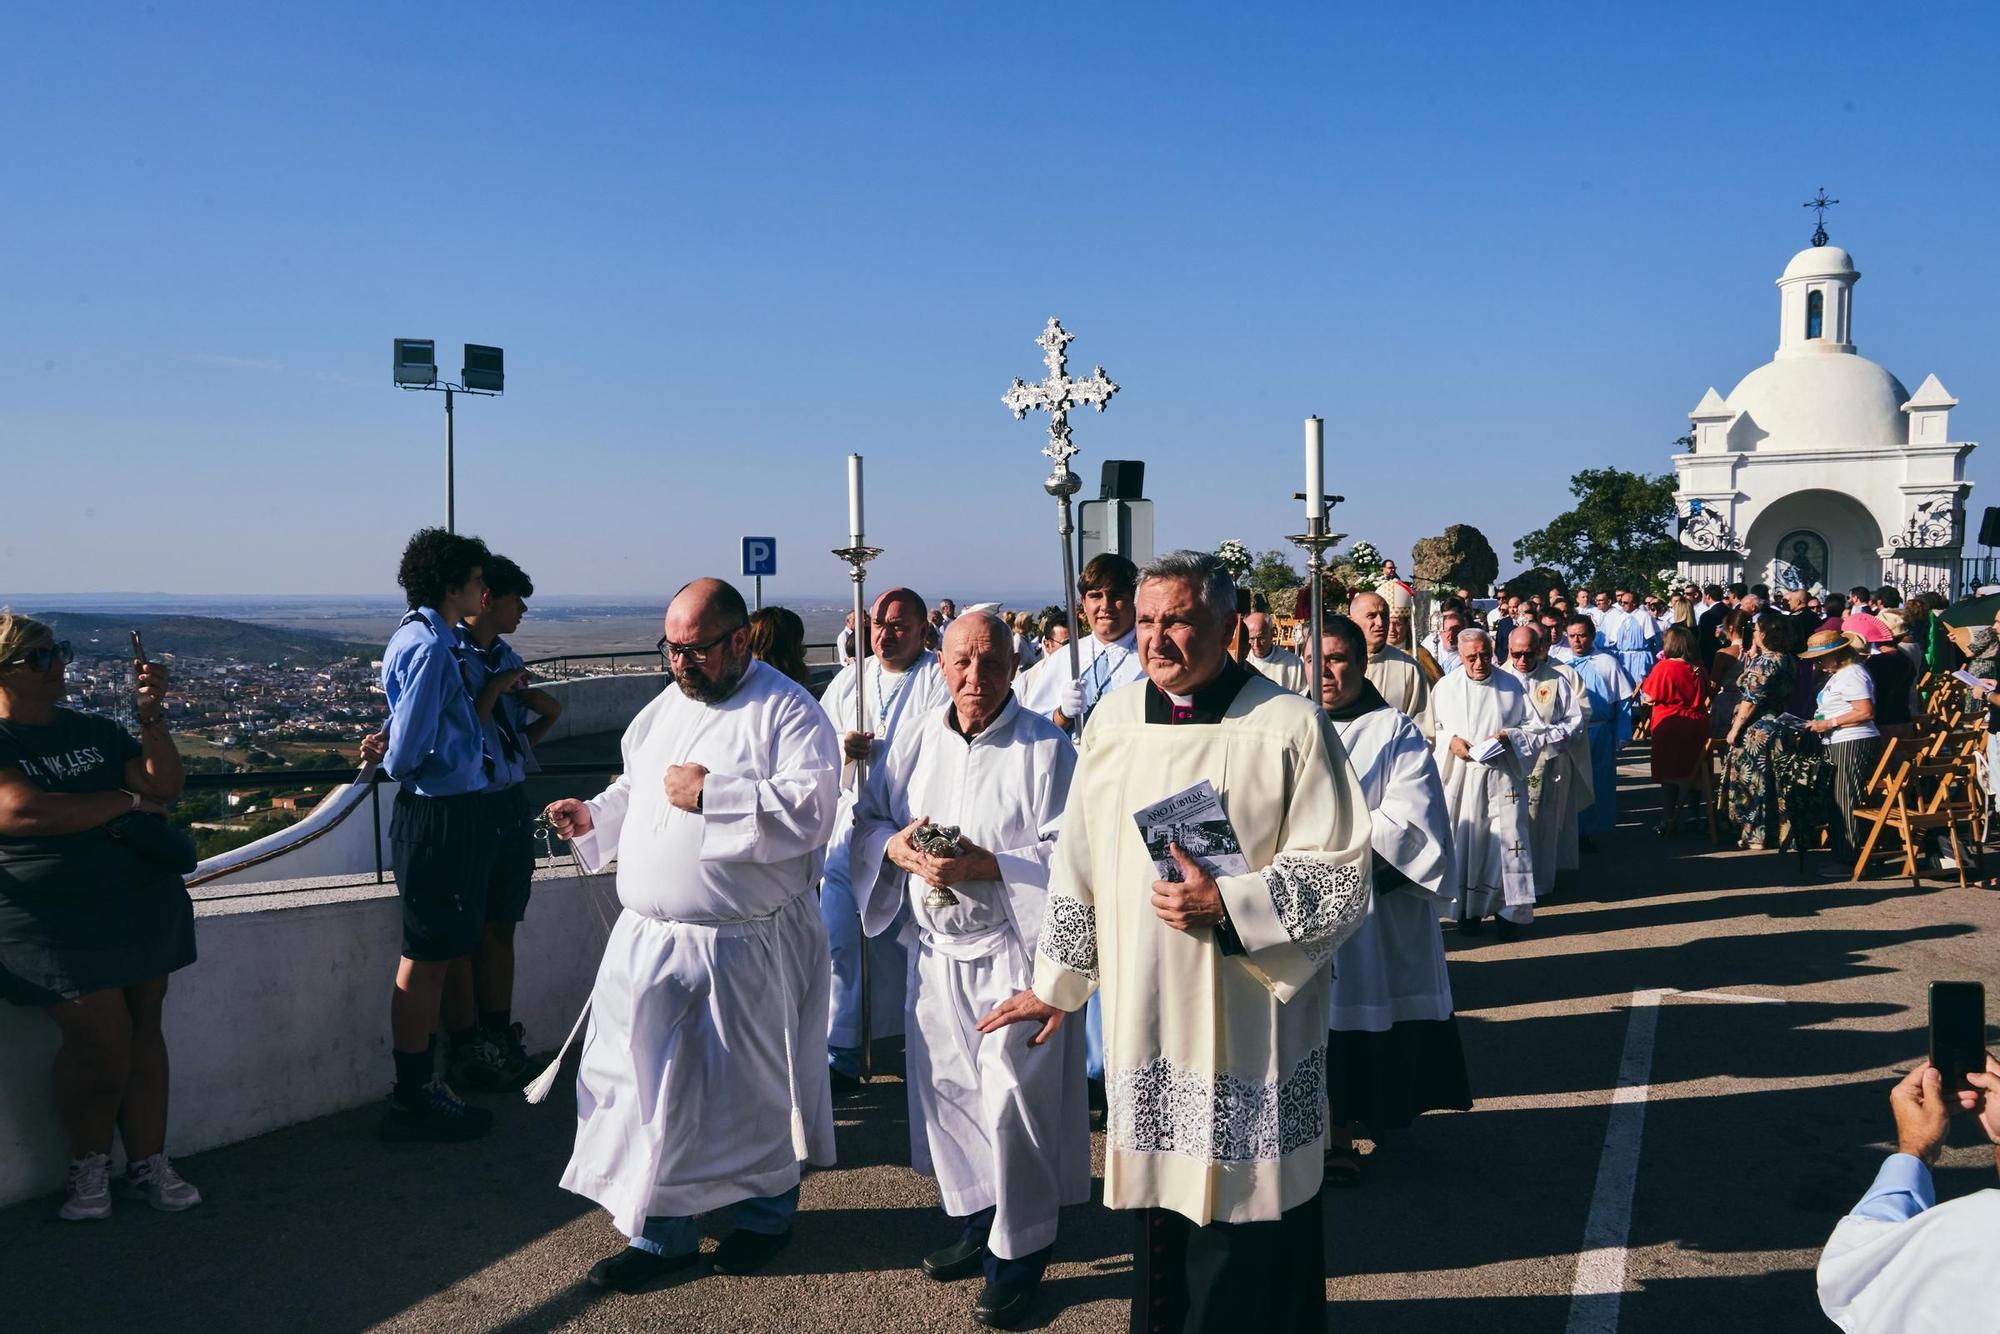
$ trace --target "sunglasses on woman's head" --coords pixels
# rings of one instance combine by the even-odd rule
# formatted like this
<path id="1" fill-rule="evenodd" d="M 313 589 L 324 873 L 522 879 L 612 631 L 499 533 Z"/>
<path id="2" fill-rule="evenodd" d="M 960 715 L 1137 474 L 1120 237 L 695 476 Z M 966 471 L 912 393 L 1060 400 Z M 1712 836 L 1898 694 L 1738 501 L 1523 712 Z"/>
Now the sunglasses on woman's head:
<path id="1" fill-rule="evenodd" d="M 50 645 L 40 646 L 29 650 L 0 664 L 0 667 L 26 666 L 30 670 L 36 672 L 46 672 L 58 664 L 66 666 L 74 661 L 73 649 L 68 641 L 61 641 Z"/>

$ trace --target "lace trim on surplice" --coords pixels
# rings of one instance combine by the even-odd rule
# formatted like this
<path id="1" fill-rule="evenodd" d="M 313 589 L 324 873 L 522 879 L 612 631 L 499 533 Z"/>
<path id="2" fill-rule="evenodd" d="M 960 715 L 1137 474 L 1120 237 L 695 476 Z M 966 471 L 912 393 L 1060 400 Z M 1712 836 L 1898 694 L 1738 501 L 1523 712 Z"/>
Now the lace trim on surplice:
<path id="1" fill-rule="evenodd" d="M 1204 1074 L 1159 1057 L 1140 1068 L 1114 1071 L 1108 1093 L 1110 1138 L 1119 1149 L 1144 1153 L 1172 1153 L 1207 1161 L 1234 1162 L 1275 1161 L 1321 1138 L 1326 1133 L 1325 1050 L 1316 1047 L 1280 1080 L 1263 1084 L 1228 1073 Z"/>
<path id="2" fill-rule="evenodd" d="M 1280 853 L 1261 874 L 1273 901 L 1275 913 L 1290 938 L 1315 965 L 1329 961 L 1352 928 L 1364 916 L 1367 906 L 1366 886 L 1359 865 L 1350 863 L 1333 866 L 1309 854 Z"/>
<path id="3" fill-rule="evenodd" d="M 1060 966 L 1093 979 L 1097 978 L 1099 969 L 1095 914 L 1093 907 L 1072 896 L 1059 892 L 1051 892 L 1047 898 L 1038 951 Z"/>

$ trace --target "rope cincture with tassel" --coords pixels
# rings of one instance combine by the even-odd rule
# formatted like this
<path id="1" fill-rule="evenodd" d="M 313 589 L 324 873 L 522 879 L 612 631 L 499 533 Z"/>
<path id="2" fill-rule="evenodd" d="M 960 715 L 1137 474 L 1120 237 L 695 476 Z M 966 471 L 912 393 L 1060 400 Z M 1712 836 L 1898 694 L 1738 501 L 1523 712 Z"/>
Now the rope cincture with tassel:
<path id="1" fill-rule="evenodd" d="M 591 1012 L 591 997 L 587 998 L 577 1018 L 564 1042 L 549 1065 L 523 1088 L 523 1096 L 529 1104 L 541 1104 L 552 1091 L 567 1053 L 584 1026 Z M 559 838 L 544 813 L 535 818 L 535 836 L 544 846 L 551 861 L 556 859 L 555 845 Z M 587 885 L 588 875 L 582 865 L 573 840 L 568 840 L 572 872 L 577 881 Z M 608 937 L 612 928 L 601 903 L 592 895 L 591 902 Z"/>

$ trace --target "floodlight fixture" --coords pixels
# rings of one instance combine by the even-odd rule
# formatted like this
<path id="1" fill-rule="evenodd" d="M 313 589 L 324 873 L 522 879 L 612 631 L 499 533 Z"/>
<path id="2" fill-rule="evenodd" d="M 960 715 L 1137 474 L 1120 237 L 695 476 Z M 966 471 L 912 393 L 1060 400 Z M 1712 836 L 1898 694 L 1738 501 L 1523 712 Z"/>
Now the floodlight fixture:
<path id="1" fill-rule="evenodd" d="M 461 382 L 465 390 L 498 394 L 504 391 L 503 348 L 495 346 L 464 344 Z"/>
<path id="2" fill-rule="evenodd" d="M 394 340 L 394 359 L 393 366 L 394 382 L 401 386 L 426 387 L 434 385 L 437 380 L 434 340 L 398 338 Z"/>

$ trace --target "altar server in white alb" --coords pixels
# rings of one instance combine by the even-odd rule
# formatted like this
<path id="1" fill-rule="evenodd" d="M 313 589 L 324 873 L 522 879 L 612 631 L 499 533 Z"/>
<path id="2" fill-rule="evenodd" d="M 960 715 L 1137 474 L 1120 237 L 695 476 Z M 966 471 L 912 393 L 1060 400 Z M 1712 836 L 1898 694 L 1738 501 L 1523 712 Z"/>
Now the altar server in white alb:
<path id="1" fill-rule="evenodd" d="M 1456 644 L 1463 668 L 1446 674 L 1432 690 L 1428 716 L 1436 760 L 1452 815 L 1458 879 L 1458 922 L 1468 934 L 1483 930 L 1483 918 L 1493 914 L 1504 937 L 1532 921 L 1536 890 L 1532 859 L 1526 780 L 1543 746 L 1534 729 L 1526 691 L 1517 677 L 1496 670 L 1490 633 L 1477 628 L 1461 631 Z"/>
<path id="2" fill-rule="evenodd" d="M 819 905 L 828 935 L 833 977 L 827 1056 L 833 1087 L 846 1092 L 856 1087 L 863 1072 L 863 949 L 868 951 L 866 1017 L 869 1040 L 902 1034 L 906 964 L 903 948 L 893 933 L 866 941 L 848 877 L 858 762 L 883 756 L 903 721 L 918 719 L 943 706 L 946 696 L 936 654 L 925 647 L 927 616 L 924 601 L 913 590 L 898 587 L 877 597 L 867 627 L 874 655 L 844 666 L 825 689 L 820 702 L 842 742 L 841 799 L 826 860 Z M 865 719 L 855 712 L 857 677 L 864 686 Z"/>
<path id="3" fill-rule="evenodd" d="M 1032 1021 L 1045 1041 L 1095 992 L 1103 997 L 1109 1101 L 1104 1199 L 1109 1207 L 1137 1211 L 1133 1329 L 1151 1331 L 1323 1331 L 1326 1277 L 1320 1196 L 1327 1125 L 1324 1077 L 1329 960 L 1364 917 L 1369 893 L 1370 824 L 1361 790 L 1317 704 L 1251 673 L 1227 655 L 1237 624 L 1231 574 L 1214 555 L 1178 551 L 1149 564 L 1137 587 L 1138 645 L 1149 680 L 1108 695 L 1086 726 L 1052 871 L 1033 987 L 982 1021 L 982 1029 Z M 1170 843 L 1176 879 L 1162 879 L 1134 814 L 1205 780 L 1213 787 L 1250 871 L 1217 878 Z"/>
<path id="4" fill-rule="evenodd" d="M 1077 580 L 1081 614 L 1091 633 L 1077 646 L 1081 676 L 1071 676 L 1067 647 L 1055 650 L 1021 679 L 1020 690 L 1023 703 L 1032 710 L 1051 716 L 1058 725 L 1078 736 L 1090 712 L 1105 695 L 1120 686 L 1139 680 L 1143 673 L 1135 650 L 1133 600 L 1137 568 L 1126 557 L 1104 552 L 1086 563 Z"/>
<path id="5" fill-rule="evenodd" d="M 1322 644 L 1323 676 L 1320 698 L 1365 794 L 1370 817 L 1374 890 L 1366 918 L 1333 958 L 1326 1079 L 1332 1126 L 1326 1173 L 1329 1185 L 1356 1185 L 1362 1171 L 1353 1140 L 1364 1133 L 1380 1144 L 1386 1131 L 1403 1128 L 1427 1110 L 1470 1109 L 1472 1100 L 1437 920 L 1451 909 L 1457 891 L 1451 816 L 1430 747 L 1416 724 L 1386 701 L 1365 674 L 1368 658 L 1365 633 L 1353 620 L 1339 615 L 1328 618 Z"/>
<path id="6" fill-rule="evenodd" d="M 562 1186 L 601 1204 L 631 1244 L 590 1271 L 593 1284 L 630 1291 L 698 1260 L 697 1214 L 727 1210 L 736 1226 L 711 1259 L 717 1273 L 746 1273 L 761 1267 L 789 1240 L 803 1161 L 830 1166 L 835 1146 L 824 1044 L 829 1000 L 826 934 L 812 897 L 835 812 L 839 757 L 835 734 L 808 691 L 750 655 L 747 609 L 733 586 L 706 578 L 682 589 L 666 611 L 664 650 L 675 682 L 629 724 L 621 744 L 624 773 L 596 799 L 553 802 L 547 816 L 589 870 L 616 860 L 620 912 L 597 975 L 576 1087 L 579 1128 Z"/>
<path id="7" fill-rule="evenodd" d="M 1069 795 L 1076 747 L 1054 723 L 1023 708 L 1012 696 L 1014 636 L 991 611 L 968 610 L 944 634 L 941 663 L 951 702 L 906 722 L 867 786 L 857 811 L 852 881 L 870 934 L 901 927 L 912 959 L 906 1048 L 912 1160 L 917 1171 L 936 1177 L 945 1212 L 959 1225 L 957 1240 L 923 1258 L 922 1269 L 934 1279 L 950 1281 L 984 1270 L 986 1281 L 973 1314 L 984 1325 L 1010 1327 L 1026 1314 L 1051 1254 L 1061 1206 L 1086 1202 L 1091 1190 L 1082 1026 L 1065 1027 L 1047 1047 L 1033 1048 L 1019 1029 L 981 1034 L 977 1021 L 1032 983 L 1035 944 L 1040 936 L 1055 830 Z M 961 850 L 948 858 L 924 851 L 913 840 L 925 822 L 958 827 Z"/>

